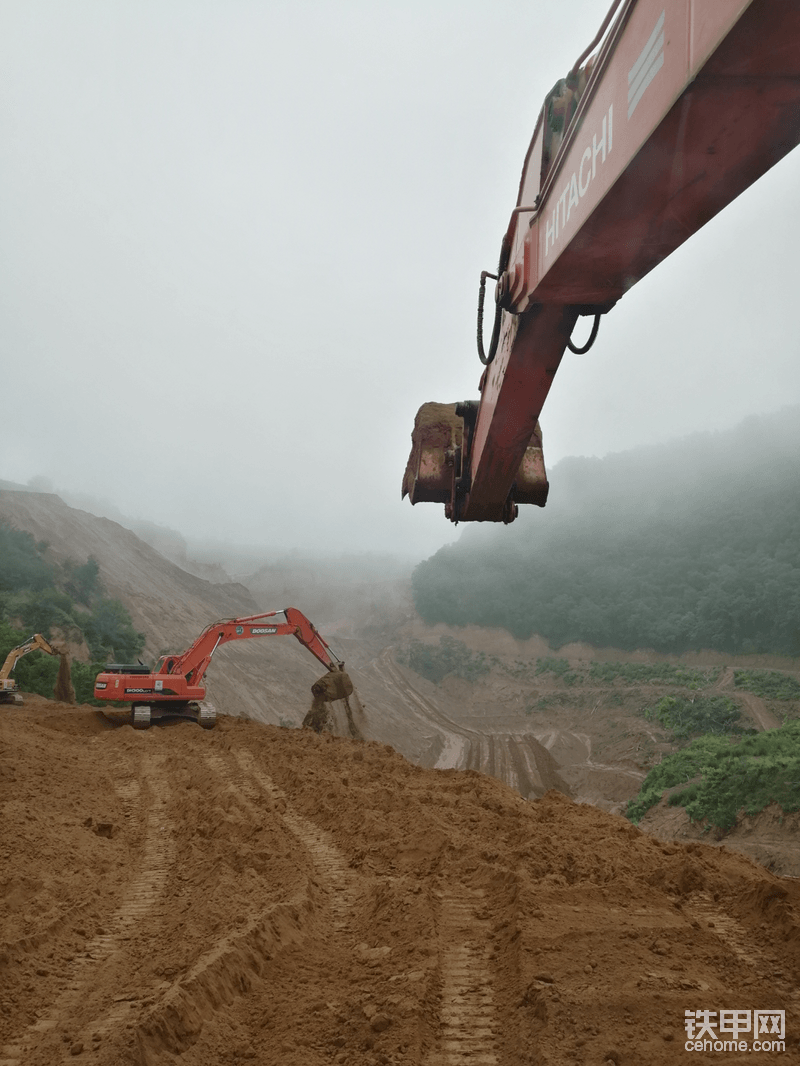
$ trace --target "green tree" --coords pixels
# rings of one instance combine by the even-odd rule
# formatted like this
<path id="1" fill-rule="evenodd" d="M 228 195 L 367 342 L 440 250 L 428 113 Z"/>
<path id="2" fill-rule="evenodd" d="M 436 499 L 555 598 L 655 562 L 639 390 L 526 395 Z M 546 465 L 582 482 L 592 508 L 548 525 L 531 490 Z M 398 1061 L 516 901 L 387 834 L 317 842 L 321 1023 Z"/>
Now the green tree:
<path id="1" fill-rule="evenodd" d="M 17 600 L 17 614 L 30 632 L 39 632 L 48 635 L 53 626 L 69 628 L 77 627 L 71 613 L 73 602 L 69 595 L 51 587 L 40 590 L 32 591 Z"/>
<path id="2" fill-rule="evenodd" d="M 94 681 L 98 674 L 102 672 L 105 666 L 104 662 L 85 663 L 74 661 L 71 665 L 71 677 L 76 696 L 77 703 L 103 707 L 103 701 L 94 700 Z"/>
<path id="3" fill-rule="evenodd" d="M 686 739 L 692 735 L 705 734 L 729 734 L 740 731 L 740 708 L 732 699 L 722 696 L 704 696 L 666 695 L 658 700 L 655 704 L 645 707 L 641 714 L 648 720 L 657 722 L 663 727 L 671 731 L 676 739 Z"/>
<path id="4" fill-rule="evenodd" d="M 787 813 L 800 809 L 800 721 L 786 722 L 782 727 L 732 742 L 730 738 L 721 736 L 701 736 L 681 750 L 666 756 L 647 776 L 638 795 L 628 804 L 627 817 L 637 823 L 647 810 L 659 802 L 665 790 L 675 789 L 669 800 L 670 804 L 684 807 L 692 820 L 708 819 L 710 824 L 726 830 L 733 826 L 740 810 L 752 815 L 774 802 Z"/>
<path id="5" fill-rule="evenodd" d="M 80 641 L 82 635 L 89 645 L 94 660 L 92 664 L 72 663 L 73 683 L 80 702 L 91 700 L 95 676 L 110 655 L 121 660 L 137 658 L 144 646 L 145 636 L 134 629 L 130 615 L 120 602 L 103 597 L 97 560 L 90 556 L 83 565 L 67 559 L 60 567 L 46 561 L 47 543 L 38 542 L 29 534 L 0 525 L 0 662 L 4 661 L 9 651 L 37 631 L 49 639 L 55 626 Z M 17 663 L 15 675 L 19 688 L 52 697 L 59 664 L 57 659 L 32 651 Z M 89 612 L 76 610 L 76 602 L 90 608 Z"/>
<path id="6" fill-rule="evenodd" d="M 93 611 L 84 624 L 83 631 L 91 652 L 93 659 L 107 661 L 110 655 L 118 661 L 124 661 L 135 658 L 141 651 L 145 642 L 145 635 L 134 630 L 129 614 L 122 604 L 115 600 L 103 600 Z"/>
<path id="7" fill-rule="evenodd" d="M 416 568 L 412 580 L 414 603 L 425 622 L 503 627 L 522 640 L 539 633 L 554 649 L 574 641 L 627 649 L 648 648 L 677 655 L 690 650 L 713 649 L 736 654 L 762 652 L 797 655 L 800 611 L 800 476 L 794 456 L 777 458 L 766 477 L 761 463 L 744 479 L 742 453 L 735 439 L 705 460 L 686 445 L 683 463 L 677 461 L 675 446 L 664 451 L 662 467 L 654 471 L 654 454 L 565 461 L 559 483 L 574 479 L 581 493 L 555 509 L 526 516 L 501 533 L 468 527 L 457 544 L 448 545 Z M 660 486 L 657 495 L 648 490 L 655 475 Z"/>
<path id="8" fill-rule="evenodd" d="M 53 569 L 41 558 L 41 554 L 33 537 L 30 533 L 13 529 L 4 525 L 0 525 L 0 590 L 16 590 L 22 588 L 41 590 L 53 583 Z"/>
<path id="9" fill-rule="evenodd" d="M 69 561 L 64 565 L 68 576 L 66 588 L 74 600 L 89 607 L 93 599 L 102 593 L 99 575 L 99 565 L 96 559 L 90 555 L 86 563 L 79 565 Z"/>

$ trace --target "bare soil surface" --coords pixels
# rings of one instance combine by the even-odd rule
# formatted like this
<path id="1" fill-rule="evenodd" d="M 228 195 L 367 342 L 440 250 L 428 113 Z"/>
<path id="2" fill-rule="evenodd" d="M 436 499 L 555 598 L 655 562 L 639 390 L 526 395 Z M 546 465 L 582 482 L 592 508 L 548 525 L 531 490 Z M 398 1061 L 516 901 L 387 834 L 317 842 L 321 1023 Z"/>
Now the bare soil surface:
<path id="1" fill-rule="evenodd" d="M 285 1066 L 419 1064 L 430 1066 L 640 1063 L 670 1066 L 684 1057 L 684 1010 L 759 1009 L 786 1010 L 786 1062 L 800 1059 L 800 882 L 778 876 L 724 848 L 659 841 L 616 816 L 552 790 L 529 802 L 502 782 L 477 772 L 416 767 L 388 746 L 224 716 L 212 732 L 183 721 L 134 732 L 125 717 L 30 697 L 2 714 L 2 871 L 0 1061 L 6 1066 L 165 1064 L 200 1066 L 250 1062 Z M 763 1052 L 731 1054 L 731 1062 L 763 1061 Z M 713 1051 L 695 1061 L 717 1061 Z"/>
<path id="2" fill-rule="evenodd" d="M 700 841 L 717 846 L 723 846 L 743 853 L 773 872 L 800 880 L 800 812 L 786 814 L 775 803 L 751 817 L 741 811 L 733 829 L 726 831 L 704 824 L 693 824 L 682 807 L 670 807 L 665 797 L 659 804 L 646 813 L 639 823 L 639 828 L 663 840 Z"/>
<path id="3" fill-rule="evenodd" d="M 222 716 L 212 732 L 182 721 L 134 732 L 122 710 L 105 713 L 32 697 L 0 714 L 0 882 L 0 1066 L 43 1066 L 76 1061 L 204 1066 L 221 1063 L 466 1066 L 675 1063 L 684 1055 L 684 1010 L 786 1009 L 787 1061 L 800 1055 L 798 892 L 798 862 L 798 817 L 769 809 L 720 840 L 662 802 L 637 829 L 619 816 L 649 770 L 674 744 L 638 712 L 670 687 L 574 684 L 533 670 L 537 659 L 558 654 L 577 669 L 591 661 L 662 662 L 668 657 L 575 645 L 555 652 L 537 637 L 523 643 L 500 631 L 424 626 L 415 616 L 402 583 L 358 587 L 358 611 L 349 612 L 343 587 L 316 616 L 290 581 L 273 600 L 266 570 L 254 584 L 207 581 L 186 572 L 116 523 L 70 508 L 53 495 L 2 491 L 0 518 L 45 540 L 56 558 L 97 559 L 107 592 L 123 601 L 148 640 L 145 657 L 181 650 L 213 619 L 300 605 L 344 659 L 356 688 L 353 728 L 340 704 L 332 705 L 331 732 L 319 736 L 300 727 L 320 665 L 291 638 L 255 640 L 221 649 L 207 675 L 208 695 Z M 433 685 L 400 661 L 410 640 L 434 641 L 449 635 L 492 659 L 491 670 L 473 681 L 452 675 Z M 757 729 L 775 728 L 790 707 L 733 690 L 733 666 L 797 670 L 796 662 L 698 654 L 668 661 L 720 671 L 713 688 L 737 699 Z"/>

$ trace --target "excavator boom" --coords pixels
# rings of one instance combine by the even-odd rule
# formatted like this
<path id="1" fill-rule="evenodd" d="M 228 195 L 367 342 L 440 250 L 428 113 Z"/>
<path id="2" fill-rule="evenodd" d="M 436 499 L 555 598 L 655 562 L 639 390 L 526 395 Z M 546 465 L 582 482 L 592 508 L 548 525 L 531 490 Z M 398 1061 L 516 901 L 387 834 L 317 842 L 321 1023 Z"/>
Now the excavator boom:
<path id="1" fill-rule="evenodd" d="M 614 20 L 597 53 L 581 67 L 587 52 L 546 98 L 526 157 L 517 202 L 503 239 L 497 274 L 482 274 L 479 304 L 479 354 L 485 366 L 476 403 L 423 405 L 417 417 L 402 491 L 414 502 L 441 501 L 451 521 L 513 521 L 519 503 L 545 504 L 548 488 L 537 421 L 567 346 L 579 315 L 593 316 L 592 341 L 601 318 L 636 283 L 800 142 L 800 4 L 783 0 L 616 0 L 607 21 Z M 483 349 L 482 321 L 485 278 L 495 278 L 495 320 L 488 352 Z M 448 408 L 447 418 L 438 417 L 432 408 Z M 441 432 L 448 421 L 453 432 Z"/>

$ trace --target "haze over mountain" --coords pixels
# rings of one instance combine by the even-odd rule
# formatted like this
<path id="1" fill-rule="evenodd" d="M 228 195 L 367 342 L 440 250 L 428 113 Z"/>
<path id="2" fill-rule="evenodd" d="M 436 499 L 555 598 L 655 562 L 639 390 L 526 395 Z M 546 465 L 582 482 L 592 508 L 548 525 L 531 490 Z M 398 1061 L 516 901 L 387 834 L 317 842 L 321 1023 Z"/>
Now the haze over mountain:
<path id="1" fill-rule="evenodd" d="M 699 667 L 709 700 L 719 700 L 715 686 L 734 686 L 734 668 L 767 667 L 796 673 L 794 642 L 798 616 L 798 558 L 797 411 L 787 411 L 779 420 L 752 420 L 732 434 L 706 435 L 604 460 L 572 459 L 554 469 L 555 498 L 548 510 L 531 512 L 510 528 L 467 527 L 458 546 L 418 565 L 414 581 L 419 614 L 413 608 L 407 563 L 388 556 L 278 555 L 265 547 L 246 558 L 237 549 L 204 555 L 175 532 L 146 522 L 132 523 L 141 534 L 67 504 L 50 492 L 0 490 L 0 523 L 30 533 L 32 547 L 55 569 L 50 607 L 57 608 L 63 576 L 94 561 L 103 591 L 126 607 L 150 661 L 163 652 L 181 650 L 213 619 L 296 605 L 321 628 L 351 672 L 367 710 L 360 730 L 425 766 L 479 770 L 499 777 L 526 797 L 556 786 L 582 800 L 620 811 L 639 786 L 653 760 L 671 749 L 669 737 L 655 738 L 642 711 Z M 214 658 L 208 694 L 221 712 L 269 723 L 300 724 L 319 665 L 291 639 L 228 646 Z M 790 710 L 789 703 L 769 707 L 737 695 L 736 707 L 760 730 L 775 728 Z M 6 592 L 0 605 L 9 624 L 35 626 L 21 605 L 35 606 L 35 594 Z M 70 651 L 88 669 L 106 653 L 91 652 L 76 638 Z M 64 602 L 63 622 L 80 630 L 86 617 Z M 665 656 L 691 650 L 687 675 Z M 657 664 L 643 674 L 621 668 L 620 663 Z M 249 564 L 232 582 L 222 564 Z M 618 676 L 644 686 L 620 691 Z M 748 657 L 732 660 L 729 647 Z"/>
<path id="2" fill-rule="evenodd" d="M 679 441 L 598 459 L 572 458 L 560 462 L 551 473 L 551 500 L 543 512 L 529 512 L 508 529 L 470 527 L 456 545 L 445 547 L 414 572 L 415 605 L 426 622 L 502 626 L 523 639 L 536 632 L 556 645 L 577 641 L 629 649 L 640 647 L 675 653 L 706 648 L 735 653 L 769 652 L 795 656 L 800 651 L 800 408 L 788 408 L 774 416 L 751 418 L 732 431 L 694 435 Z"/>

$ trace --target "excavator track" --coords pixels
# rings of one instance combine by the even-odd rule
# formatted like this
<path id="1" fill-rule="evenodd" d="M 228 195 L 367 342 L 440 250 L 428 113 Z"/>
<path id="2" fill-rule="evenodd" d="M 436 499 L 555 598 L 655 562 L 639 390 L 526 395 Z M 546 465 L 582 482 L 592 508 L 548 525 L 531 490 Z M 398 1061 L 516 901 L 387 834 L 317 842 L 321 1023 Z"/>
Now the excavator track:
<path id="1" fill-rule="evenodd" d="M 196 721 L 203 729 L 213 729 L 216 725 L 217 712 L 215 706 L 209 702 L 205 702 L 197 705 L 197 716 Z"/>
<path id="2" fill-rule="evenodd" d="M 131 722 L 134 729 L 143 730 L 148 729 L 151 724 L 151 709 L 149 705 L 136 705 L 132 707 L 131 718 Z"/>
<path id="3" fill-rule="evenodd" d="M 154 721 L 163 717 L 176 716 L 183 717 L 196 721 L 201 728 L 210 730 L 216 726 L 217 714 L 215 706 L 209 702 L 198 703 L 194 702 L 186 705 L 180 704 L 166 705 L 162 707 L 145 704 L 137 704 L 132 707 L 131 716 L 131 723 L 135 729 L 144 730 L 150 728 Z"/>

